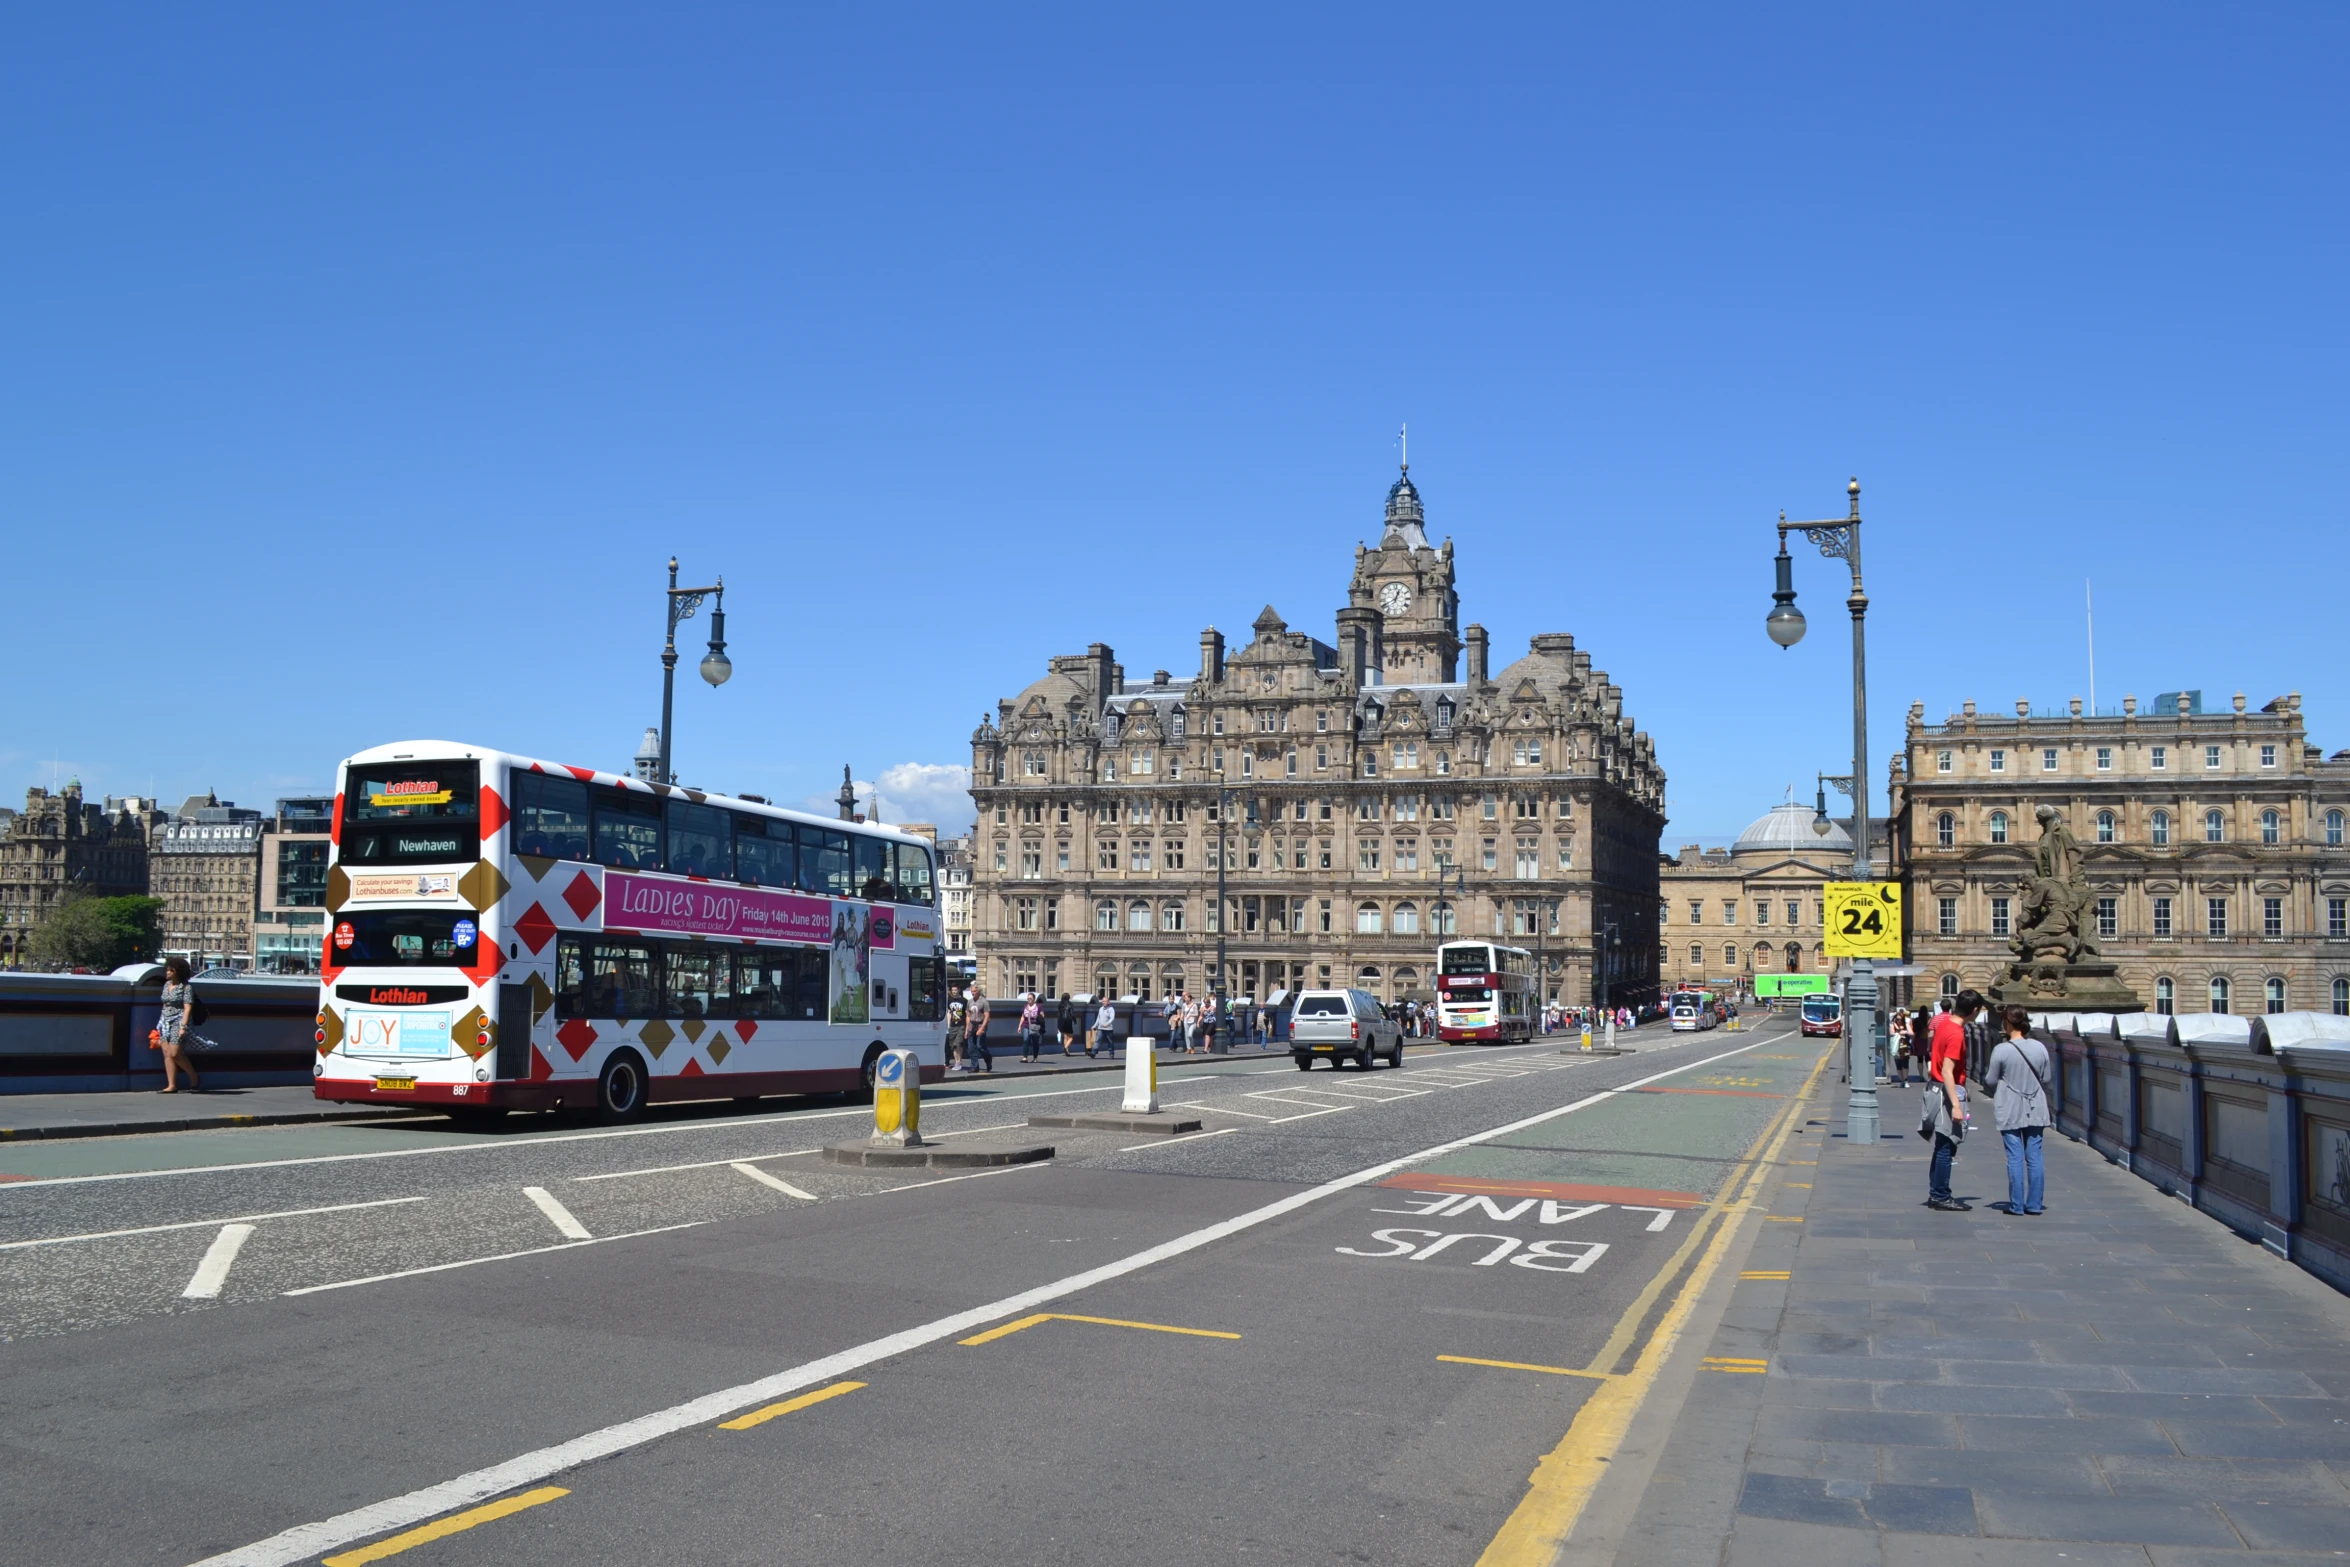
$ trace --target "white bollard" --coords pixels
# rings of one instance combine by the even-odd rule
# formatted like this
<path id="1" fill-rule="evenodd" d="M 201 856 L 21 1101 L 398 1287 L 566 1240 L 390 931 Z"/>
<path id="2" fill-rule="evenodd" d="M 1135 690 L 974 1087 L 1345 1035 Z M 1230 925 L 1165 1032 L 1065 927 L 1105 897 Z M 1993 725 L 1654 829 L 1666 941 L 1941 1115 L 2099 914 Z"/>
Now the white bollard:
<path id="1" fill-rule="evenodd" d="M 1141 1031 L 1138 1015 L 1132 1024 L 1133 1030 L 1127 1041 L 1122 1112 L 1132 1114 L 1156 1114 L 1160 1109 L 1156 1094 L 1156 1061 L 1153 1041 Z"/>
<path id="2" fill-rule="evenodd" d="M 874 1083 L 874 1129 L 869 1142 L 875 1145 L 910 1147 L 925 1146 L 919 1133 L 920 1083 L 918 1056 L 910 1049 L 888 1050 L 877 1059 Z"/>

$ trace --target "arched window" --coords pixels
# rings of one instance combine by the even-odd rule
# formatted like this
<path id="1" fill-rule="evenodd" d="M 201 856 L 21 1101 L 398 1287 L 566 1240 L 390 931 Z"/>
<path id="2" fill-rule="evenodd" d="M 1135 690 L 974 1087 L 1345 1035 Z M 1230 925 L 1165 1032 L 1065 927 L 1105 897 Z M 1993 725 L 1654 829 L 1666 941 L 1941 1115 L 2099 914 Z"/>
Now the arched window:
<path id="1" fill-rule="evenodd" d="M 1989 841 L 1994 844 L 2004 844 L 2008 842 L 2008 817 L 2004 811 L 1993 811 L 1989 818 Z"/>
<path id="2" fill-rule="evenodd" d="M 2280 1014 L 2287 1010 L 2287 987 L 2285 979 L 2280 976 L 2271 976 L 2264 983 L 2264 1004 L 2266 1013 L 2270 1015 Z"/>
<path id="3" fill-rule="evenodd" d="M 2273 846 L 2281 843 L 2281 815 L 2276 810 L 2271 809 L 2261 812 L 2261 840 L 2264 845 Z"/>
<path id="4" fill-rule="evenodd" d="M 1447 902 L 1440 901 L 1431 905 L 1429 916 L 1430 933 L 1441 936 L 1457 935 L 1457 919 L 1454 907 Z"/>
<path id="5" fill-rule="evenodd" d="M 1936 846 L 1944 848 L 1954 847 L 1955 841 L 1956 818 L 1951 812 L 1943 812 L 1936 817 Z"/>
<path id="6" fill-rule="evenodd" d="M 2095 820 L 2096 841 L 2103 843 L 2111 843 L 2117 840 L 2116 819 L 2112 811 L 2099 811 Z"/>
<path id="7" fill-rule="evenodd" d="M 1789 941 L 1784 950 L 1784 960 L 1785 972 L 1802 972 L 1802 950 L 1799 943 Z"/>
<path id="8" fill-rule="evenodd" d="M 1162 905 L 1160 913 L 1160 930 L 1170 932 L 1179 932 L 1185 930 L 1185 905 L 1179 901 L 1171 901 Z"/>
<path id="9" fill-rule="evenodd" d="M 1112 900 L 1102 900 L 1096 903 L 1094 928 L 1098 931 L 1114 931 L 1117 927 L 1117 908 Z"/>
<path id="10" fill-rule="evenodd" d="M 2224 976 L 2213 976 L 2208 983 L 2209 1011 L 2218 1014 L 2227 1014 L 2230 1010 L 2231 988 L 2229 980 Z"/>
<path id="11" fill-rule="evenodd" d="M 1149 904 L 1138 900 L 1128 906 L 1128 930 L 1133 931 L 1141 931 L 1146 932 L 1152 929 L 1152 912 Z"/>
<path id="12" fill-rule="evenodd" d="M 2220 809 L 2211 809 L 2204 814 L 2205 842 L 2217 843 L 2225 840 L 2225 817 Z"/>
<path id="13" fill-rule="evenodd" d="M 1366 901 L 1358 906 L 1356 918 L 1356 929 L 1359 934 L 1377 935 L 1383 931 L 1383 917 L 1380 905 Z"/>
<path id="14" fill-rule="evenodd" d="M 2169 846 L 2171 834 L 2171 824 L 2169 812 L 2158 809 L 2152 813 L 2150 821 L 2150 837 L 2153 845 L 2158 847 Z"/>
<path id="15" fill-rule="evenodd" d="M 1382 977 L 1381 970 L 1376 966 L 1365 966 L 1359 969 L 1357 976 L 1357 985 L 1377 997 L 1381 992 Z"/>
<path id="16" fill-rule="evenodd" d="M 1418 934 L 1420 930 L 1420 915 L 1415 903 L 1407 902 L 1399 903 L 1394 912 L 1392 928 L 1395 934 Z"/>
<path id="17" fill-rule="evenodd" d="M 1946 973 L 1941 976 L 1939 984 L 1939 992 L 1941 996 L 1955 998 L 1961 989 L 1959 976 L 1954 973 Z"/>
<path id="18" fill-rule="evenodd" d="M 2175 1011 L 2176 988 L 2173 980 L 2166 976 L 2157 978 L 2155 989 L 2156 1002 L 2155 1009 L 2158 1015 L 2173 1015 Z"/>
<path id="19" fill-rule="evenodd" d="M 2330 810 L 2325 816 L 2325 840 L 2328 847 L 2343 847 L 2345 836 L 2345 816 L 2341 810 Z"/>
<path id="20" fill-rule="evenodd" d="M 2336 1015 L 2350 1015 L 2350 977 L 2337 977 L 2331 983 L 2331 1010 Z"/>

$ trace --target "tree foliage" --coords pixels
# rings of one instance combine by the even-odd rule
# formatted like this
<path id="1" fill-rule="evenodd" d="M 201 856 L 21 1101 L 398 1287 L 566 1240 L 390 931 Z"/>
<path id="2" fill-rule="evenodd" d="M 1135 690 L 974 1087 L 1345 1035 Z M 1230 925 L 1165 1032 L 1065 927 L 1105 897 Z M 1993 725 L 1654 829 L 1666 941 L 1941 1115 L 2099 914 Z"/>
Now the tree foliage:
<path id="1" fill-rule="evenodd" d="M 84 967 L 104 972 L 122 965 L 153 958 L 159 945 L 163 900 L 148 896 L 97 897 L 71 895 L 29 936 L 28 951 L 36 965 L 57 969 Z"/>

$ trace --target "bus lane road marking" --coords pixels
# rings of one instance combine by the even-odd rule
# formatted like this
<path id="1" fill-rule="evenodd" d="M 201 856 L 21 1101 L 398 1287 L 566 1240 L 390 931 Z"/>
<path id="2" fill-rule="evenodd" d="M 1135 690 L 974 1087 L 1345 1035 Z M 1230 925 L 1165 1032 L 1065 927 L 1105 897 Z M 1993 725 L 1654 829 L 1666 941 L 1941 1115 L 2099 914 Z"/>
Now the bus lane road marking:
<path id="1" fill-rule="evenodd" d="M 216 1299 L 224 1287 L 228 1273 L 241 1249 L 254 1232 L 255 1226 L 249 1223 L 232 1223 L 223 1226 L 181 1293 L 184 1299 Z"/>
<path id="2" fill-rule="evenodd" d="M 295 1567 L 337 1547 L 421 1523 L 611 1455 L 724 1418 L 1019 1314 L 1171 1260 L 1423 1163 L 1604 1104 L 1622 1091 L 1743 1054 L 1759 1041 L 1662 1070 L 1643 1079 L 1355 1171 L 1086 1271 L 877 1338 L 752 1381 L 712 1392 L 339 1514 L 294 1526 L 249 1544 L 205 1558 L 195 1567 Z"/>
<path id="3" fill-rule="evenodd" d="M 750 1179 L 793 1198 L 811 1202 L 818 1201 L 815 1195 L 804 1190 L 747 1162 L 733 1162 L 731 1168 Z"/>
<path id="4" fill-rule="evenodd" d="M 427 1197 L 419 1195 L 236 1216 L 226 1219 L 202 1219 L 114 1230 L 20 1240 L 0 1243 L 0 1252 L 211 1227 L 227 1224 L 251 1224 L 268 1220 L 370 1209 L 426 1201 Z"/>
<path id="5" fill-rule="evenodd" d="M 545 1188 L 537 1186 L 527 1186 L 522 1189 L 525 1196 L 533 1203 L 561 1234 L 575 1242 L 593 1240 L 593 1235 L 570 1211 Z"/>

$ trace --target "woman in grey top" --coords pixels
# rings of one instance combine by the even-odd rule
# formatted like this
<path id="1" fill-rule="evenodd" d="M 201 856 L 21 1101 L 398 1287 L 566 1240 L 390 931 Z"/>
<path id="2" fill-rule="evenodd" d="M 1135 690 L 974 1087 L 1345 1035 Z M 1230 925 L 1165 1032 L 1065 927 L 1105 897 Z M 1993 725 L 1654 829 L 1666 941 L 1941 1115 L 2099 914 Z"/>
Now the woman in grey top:
<path id="1" fill-rule="evenodd" d="M 1994 1093 L 1994 1118 L 2005 1148 L 2010 1196 L 2005 1208 L 2009 1214 L 2040 1215 L 2044 1206 L 2043 1133 L 2050 1119 L 2046 1089 L 2053 1071 L 2046 1046 L 2029 1036 L 2029 1016 L 2022 1007 L 2008 1007 L 2002 1017 L 2006 1038 L 1992 1050 L 1980 1082 Z"/>
<path id="2" fill-rule="evenodd" d="M 200 1088 L 197 1072 L 186 1054 L 189 1012 L 194 1002 L 189 966 L 184 959 L 175 956 L 166 960 L 160 1012 L 154 1038 L 163 1055 L 166 1084 L 162 1093 L 177 1092 L 177 1073 L 185 1070 L 191 1090 Z"/>

